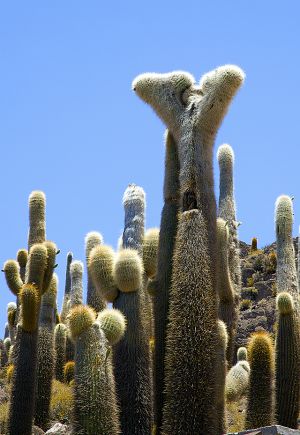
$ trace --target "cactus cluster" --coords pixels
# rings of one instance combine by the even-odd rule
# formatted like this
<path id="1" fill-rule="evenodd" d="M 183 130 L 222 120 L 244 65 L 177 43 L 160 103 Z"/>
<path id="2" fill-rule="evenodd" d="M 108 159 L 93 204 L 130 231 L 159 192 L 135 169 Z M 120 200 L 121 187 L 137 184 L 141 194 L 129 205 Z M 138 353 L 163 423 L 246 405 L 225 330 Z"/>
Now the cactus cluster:
<path id="1" fill-rule="evenodd" d="M 237 347 L 235 337 L 240 310 L 241 270 L 233 176 L 234 152 L 229 144 L 219 146 L 217 155 L 220 172 L 220 194 L 217 208 L 214 188 L 213 149 L 218 130 L 232 100 L 244 81 L 244 72 L 234 65 L 225 65 L 205 74 L 197 84 L 193 76 L 181 71 L 164 74 L 142 74 L 133 81 L 134 92 L 157 113 L 166 127 L 165 148 L 164 201 L 159 228 L 145 229 L 145 192 L 139 185 L 129 184 L 123 196 L 124 215 L 124 229 L 116 251 L 104 243 L 102 235 L 95 231 L 88 232 L 84 240 L 86 265 L 68 252 L 62 310 L 58 311 L 58 281 L 54 272 L 58 250 L 54 243 L 46 239 L 46 198 L 42 191 L 33 191 L 29 197 L 29 222 L 28 249 L 19 249 L 16 259 L 6 261 L 3 268 L 7 284 L 16 299 L 7 305 L 7 323 L 5 337 L 0 349 L 5 381 L 11 385 L 6 433 L 10 435 L 31 435 L 34 425 L 46 431 L 51 423 L 52 382 L 65 385 L 74 401 L 71 425 L 72 433 L 82 435 L 222 435 L 228 430 L 226 409 L 242 398 L 246 398 L 245 430 L 275 423 L 296 428 L 299 409 L 300 380 L 299 289 L 292 234 L 293 206 L 291 198 L 281 195 L 276 202 L 275 215 L 278 254 L 269 254 L 269 273 L 277 272 L 277 328 L 274 340 L 266 331 L 256 331 L 249 339 L 247 347 Z M 257 239 L 253 237 L 250 250 L 251 258 L 258 256 Z M 88 279 L 85 299 L 84 274 Z"/>

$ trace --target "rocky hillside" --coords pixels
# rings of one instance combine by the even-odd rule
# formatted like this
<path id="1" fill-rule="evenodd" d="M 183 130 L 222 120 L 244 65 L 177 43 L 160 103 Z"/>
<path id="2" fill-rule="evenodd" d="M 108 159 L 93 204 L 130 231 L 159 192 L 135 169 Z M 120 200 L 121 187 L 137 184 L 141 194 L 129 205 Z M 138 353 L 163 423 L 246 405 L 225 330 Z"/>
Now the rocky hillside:
<path id="1" fill-rule="evenodd" d="M 240 242 L 242 277 L 241 310 L 236 339 L 236 347 L 245 346 L 249 336 L 252 332 L 263 329 L 268 331 L 273 334 L 276 327 L 275 310 L 275 300 L 277 292 L 276 283 L 276 242 L 261 249 L 251 250 L 251 246 L 243 242 Z M 297 263 L 298 242 L 298 238 L 294 238 L 294 242 L 296 261 Z"/>

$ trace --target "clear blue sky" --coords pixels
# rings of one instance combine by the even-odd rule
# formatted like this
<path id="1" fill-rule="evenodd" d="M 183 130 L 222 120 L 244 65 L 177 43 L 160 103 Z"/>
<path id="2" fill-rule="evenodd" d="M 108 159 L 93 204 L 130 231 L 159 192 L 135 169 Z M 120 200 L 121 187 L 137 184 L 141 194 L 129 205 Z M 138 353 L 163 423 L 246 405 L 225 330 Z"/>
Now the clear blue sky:
<path id="1" fill-rule="evenodd" d="M 27 200 L 31 190 L 42 189 L 47 195 L 47 237 L 56 242 L 60 249 L 58 273 L 60 280 L 59 301 L 61 305 L 67 251 L 72 250 L 76 259 L 84 259 L 84 235 L 91 230 L 99 230 L 107 243 L 115 245 L 123 226 L 122 194 L 130 181 L 143 186 L 147 195 L 147 227 L 158 226 L 161 213 L 164 147 L 163 142 L 164 126 L 156 116 L 131 90 L 131 81 L 141 72 L 167 72 L 179 69 L 191 72 L 198 80 L 203 73 L 217 66 L 228 63 L 238 64 L 246 71 L 247 79 L 224 121 L 216 141 L 216 148 L 225 141 L 233 146 L 236 156 L 235 176 L 238 217 L 243 223 L 239 237 L 246 241 L 257 235 L 260 246 L 274 241 L 274 203 L 278 195 L 284 193 L 295 196 L 295 236 L 300 222 L 300 184 L 299 180 L 300 148 L 299 130 L 300 118 L 300 55 L 300 2 L 224 1 L 190 2 L 174 1 L 128 2 L 72 1 L 26 1 L 2 2 L 0 8 L 0 100 L 1 190 L 0 263 L 15 256 L 17 250 L 27 244 L 28 217 Z M 5 323 L 7 303 L 13 299 L 1 274 L 1 295 L 0 325 Z M 216 165 L 216 187 L 219 178 Z"/>

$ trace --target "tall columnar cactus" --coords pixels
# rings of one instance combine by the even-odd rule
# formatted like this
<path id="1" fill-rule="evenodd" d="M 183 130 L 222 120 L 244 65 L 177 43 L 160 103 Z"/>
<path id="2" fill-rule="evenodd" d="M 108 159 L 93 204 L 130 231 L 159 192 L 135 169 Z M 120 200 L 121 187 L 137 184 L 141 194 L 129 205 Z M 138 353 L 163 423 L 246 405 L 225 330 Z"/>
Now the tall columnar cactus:
<path id="1" fill-rule="evenodd" d="M 38 322 L 40 303 L 43 286 L 43 279 L 47 265 L 47 248 L 42 244 L 36 244 L 31 247 L 29 257 L 27 275 L 27 283 L 22 285 L 17 293 L 20 299 L 21 309 L 20 321 L 17 331 L 15 355 L 15 367 L 12 382 L 7 433 L 10 435 L 31 435 L 33 419 L 35 396 L 37 356 Z"/>
<path id="2" fill-rule="evenodd" d="M 65 286 L 63 303 L 62 310 L 60 315 L 60 319 L 62 323 L 66 324 L 67 320 L 67 317 L 70 304 L 71 284 L 71 277 L 70 270 L 71 264 L 73 260 L 73 256 L 72 252 L 68 252 L 67 257 L 67 261 L 65 279 Z"/>
<path id="3" fill-rule="evenodd" d="M 93 308 L 97 312 L 98 312 L 106 308 L 106 303 L 101 294 L 94 285 L 88 269 L 87 295 L 87 304 Z M 85 238 L 85 248 L 86 260 L 87 266 L 89 263 L 89 257 L 92 250 L 95 246 L 100 246 L 103 242 L 103 238 L 101 234 L 93 231 L 88 233 Z"/>
<path id="4" fill-rule="evenodd" d="M 246 417 L 246 429 L 250 429 L 264 426 L 268 426 L 272 424 L 274 419 L 274 411 L 273 388 L 272 384 L 274 376 L 274 356 L 273 343 L 269 334 L 264 331 L 254 333 L 250 338 L 248 346 L 249 363 L 251 368 L 250 375 L 248 398 Z"/>
<path id="5" fill-rule="evenodd" d="M 152 417 L 152 382 L 150 368 L 149 332 L 145 317 L 148 311 L 144 305 L 145 301 L 143 290 L 142 244 L 144 233 L 144 219 L 145 197 L 143 189 L 134 185 L 129 185 L 124 194 L 123 201 L 125 212 L 125 223 L 123 235 L 123 249 L 118 254 L 114 270 L 114 279 L 120 291 L 114 302 L 114 307 L 120 310 L 127 320 L 127 328 L 123 338 L 116 347 L 113 353 L 117 393 L 120 405 L 121 430 L 123 435 L 130 434 L 146 435 L 151 431 Z"/>
<path id="6" fill-rule="evenodd" d="M 89 260 L 89 266 L 95 286 L 101 291 L 104 298 L 113 302 L 114 307 L 120 310 L 125 316 L 127 320 L 127 328 L 123 338 L 114 349 L 113 356 L 117 392 L 120 408 L 121 430 L 123 435 L 149 434 L 151 430 L 152 416 L 152 396 L 150 366 L 150 355 L 147 328 L 143 304 L 145 300 L 143 290 L 144 273 L 141 254 L 144 231 L 144 191 L 139 187 L 131 184 L 124 194 L 125 220 L 125 226 L 123 234 L 123 246 L 116 259 L 112 248 L 105 246 L 95 247 L 91 252 Z"/>
<path id="7" fill-rule="evenodd" d="M 292 235 L 293 223 L 293 206 L 292 199 L 288 196 L 282 195 L 277 198 L 275 206 L 275 221 L 277 245 L 277 289 L 278 293 L 283 292 L 287 292 L 291 294 L 293 298 L 297 315 L 300 316 L 298 280 L 295 259 L 295 255 Z"/>
<path id="8" fill-rule="evenodd" d="M 123 317 L 107 316 L 106 321 L 106 326 L 110 321 L 116 325 L 110 325 L 108 337 L 105 334 L 105 330 L 101 327 L 101 323 L 96 320 L 95 312 L 89 306 L 76 305 L 71 311 L 69 316 L 70 330 L 75 343 L 75 365 L 74 402 L 74 433 L 84 435 L 93 435 L 97 434 L 116 435 L 120 433 L 118 410 L 111 364 L 111 358 L 109 357 L 110 345 L 113 342 L 117 342 L 125 328 L 125 322 Z M 113 337 L 112 342 L 108 340 Z"/>
<path id="9" fill-rule="evenodd" d="M 165 161 L 164 190 L 164 204 L 161 215 L 157 265 L 157 270 L 155 279 L 148 282 L 148 291 L 155 296 L 153 299 L 155 336 L 154 361 L 154 397 L 155 425 L 157 429 L 157 434 L 159 435 L 162 422 L 162 416 L 164 397 L 163 392 L 164 386 L 165 346 L 167 321 L 169 302 L 169 295 L 171 284 L 171 278 L 174 246 L 177 228 L 179 205 L 179 165 L 177 147 L 171 133 L 167 131 L 166 136 Z"/>
<path id="10" fill-rule="evenodd" d="M 278 424 L 291 428 L 298 429 L 298 416 L 300 405 L 300 382 L 299 378 L 300 366 L 300 352 L 299 329 L 299 321 L 295 314 L 292 296 L 288 293 L 283 292 L 277 296 L 278 324 L 276 339 L 276 419 Z"/>
<path id="11" fill-rule="evenodd" d="M 14 361 L 15 369 L 13 374 L 7 430 L 8 435 L 18 434 L 31 435 L 33 419 L 36 381 L 37 353 L 38 321 L 42 294 L 47 291 L 52 277 L 57 249 L 54 243 L 45 241 L 45 196 L 41 191 L 31 192 L 29 199 L 29 217 L 30 223 L 28 241 L 29 254 L 26 265 L 25 284 L 20 274 L 20 266 L 16 261 L 10 260 L 5 263 L 4 270 L 8 286 L 18 298 L 21 308 L 14 352 Z"/>
<path id="12" fill-rule="evenodd" d="M 66 363 L 66 351 L 67 331 L 67 327 L 63 323 L 59 323 L 55 326 L 54 333 L 54 337 L 55 359 L 55 378 L 61 382 L 65 381 L 64 380 L 64 367 Z"/>
<path id="13" fill-rule="evenodd" d="M 215 268 L 216 260 L 216 206 L 213 185 L 212 154 L 214 140 L 218 129 L 232 99 L 243 81 L 244 76 L 241 70 L 233 65 L 219 68 L 204 76 L 199 86 L 195 86 L 193 77 L 186 73 L 178 72 L 167 74 L 144 74 L 134 81 L 133 88 L 144 101 L 150 104 L 165 123 L 177 144 L 180 164 L 180 203 L 182 212 L 179 217 L 174 258 L 173 277 L 169 309 L 169 323 L 167 329 L 167 335 L 165 381 L 165 399 L 162 430 L 166 434 L 190 434 L 195 433 L 216 434 L 217 426 L 215 415 L 215 380 L 217 329 L 217 309 Z M 189 384 L 189 389 L 181 387 Z"/>
<path id="14" fill-rule="evenodd" d="M 218 254 L 217 271 L 217 291 L 219 299 L 219 318 L 226 323 L 228 334 L 228 344 L 226 353 L 228 364 L 230 365 L 233 358 L 234 344 L 238 316 L 237 303 L 236 304 L 237 299 L 230 273 L 229 260 L 229 231 L 228 224 L 221 218 L 217 218 L 217 250 Z"/>
<path id="15" fill-rule="evenodd" d="M 219 191 L 220 189 L 219 199 L 218 216 L 227 222 L 229 232 L 228 243 L 228 262 L 231 280 L 234 287 L 234 308 L 233 331 L 237 321 L 239 310 L 239 304 L 241 289 L 241 273 L 240 256 L 239 243 L 237 229 L 239 224 L 236 217 L 236 207 L 234 193 L 233 164 L 234 166 L 234 153 L 232 148 L 229 144 L 224 144 L 219 147 L 217 154 L 220 171 Z M 227 352 L 227 359 L 230 365 L 232 361 L 232 345 L 229 344 Z"/>
<path id="16" fill-rule="evenodd" d="M 48 428 L 51 393 L 52 389 L 52 380 L 54 373 L 55 354 L 54 353 L 54 338 L 55 312 L 57 292 L 58 282 L 57 276 L 54 273 L 49 287 L 47 291 L 43 294 L 42 298 L 39 323 L 38 344 L 37 384 L 35 402 L 35 425 L 45 430 Z"/>
<path id="17" fill-rule="evenodd" d="M 71 306 L 71 308 L 75 306 L 83 303 L 83 263 L 80 261 L 73 261 L 70 268 L 71 280 L 70 308 Z"/>
<path id="18" fill-rule="evenodd" d="M 71 274 L 70 270 L 73 259 L 73 255 L 72 252 L 68 252 L 67 257 L 67 262 L 65 280 L 65 287 L 63 303 L 62 310 L 60 316 L 60 320 L 63 324 L 67 324 L 67 318 L 71 305 L 71 300 L 70 302 L 71 294 Z M 74 357 L 74 343 L 67 333 L 66 340 L 66 350 L 65 355 L 66 361 L 72 361 Z"/>
<path id="19" fill-rule="evenodd" d="M 227 330 L 226 326 L 224 322 L 219 320 L 218 323 L 218 335 L 216 351 L 217 355 L 217 365 L 218 369 L 216 372 L 216 412 L 218 423 L 216 435 L 221 435 L 225 433 L 227 424 L 226 425 L 225 404 L 225 384 L 227 368 L 226 355 L 226 349 L 228 341 Z"/>
<path id="20" fill-rule="evenodd" d="M 240 347 L 237 352 L 237 363 L 231 368 L 227 374 L 226 379 L 225 394 L 226 392 L 226 400 L 229 402 L 233 401 L 237 401 L 246 394 L 249 384 L 250 370 L 250 366 L 247 360 L 247 349 L 244 347 Z"/>

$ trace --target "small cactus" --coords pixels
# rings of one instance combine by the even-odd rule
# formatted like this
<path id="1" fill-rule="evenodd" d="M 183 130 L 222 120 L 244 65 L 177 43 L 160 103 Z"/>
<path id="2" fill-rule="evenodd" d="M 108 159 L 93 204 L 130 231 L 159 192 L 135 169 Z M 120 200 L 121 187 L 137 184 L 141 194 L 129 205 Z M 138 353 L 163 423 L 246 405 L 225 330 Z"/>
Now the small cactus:
<path id="1" fill-rule="evenodd" d="M 257 251 L 258 247 L 257 241 L 258 242 L 256 237 L 253 237 L 251 241 L 251 244 L 250 253 L 255 253 Z"/>
<path id="2" fill-rule="evenodd" d="M 273 424 L 274 416 L 273 386 L 272 386 L 274 375 L 274 353 L 272 340 L 269 334 L 264 331 L 261 331 L 253 334 L 250 338 L 248 346 L 249 361 L 251 369 L 250 374 L 247 409 L 246 414 L 246 429 L 251 429 L 264 426 L 268 426 Z"/>
<path id="3" fill-rule="evenodd" d="M 246 394 L 248 388 L 249 382 L 250 370 L 250 366 L 247 360 L 247 349 L 244 347 L 240 347 L 237 352 L 237 356 L 238 362 L 231 368 L 227 374 L 226 379 L 226 385 L 225 390 L 226 394 L 226 398 L 228 402 L 234 401 L 238 401 L 242 396 Z"/>
<path id="4" fill-rule="evenodd" d="M 245 347 L 239 347 L 237 353 L 237 360 L 240 361 L 247 361 L 247 357 L 248 353 L 247 352 L 247 348 Z"/>

